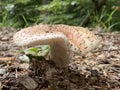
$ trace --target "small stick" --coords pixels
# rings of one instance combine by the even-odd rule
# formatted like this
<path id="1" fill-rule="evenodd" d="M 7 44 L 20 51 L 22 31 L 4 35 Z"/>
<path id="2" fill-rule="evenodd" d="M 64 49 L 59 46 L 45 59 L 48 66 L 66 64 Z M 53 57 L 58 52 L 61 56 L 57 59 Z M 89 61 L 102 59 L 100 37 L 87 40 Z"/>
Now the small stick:
<path id="1" fill-rule="evenodd" d="M 120 49 L 110 49 L 112 50 L 102 49 L 104 50 L 99 50 L 93 51 L 93 53 L 105 51 L 110 51 L 108 52 L 115 51 L 120 51 Z"/>
<path id="2" fill-rule="evenodd" d="M 9 62 L 15 61 L 15 57 L 0 57 L 0 61 L 7 62 L 8 62 L 11 61 Z"/>

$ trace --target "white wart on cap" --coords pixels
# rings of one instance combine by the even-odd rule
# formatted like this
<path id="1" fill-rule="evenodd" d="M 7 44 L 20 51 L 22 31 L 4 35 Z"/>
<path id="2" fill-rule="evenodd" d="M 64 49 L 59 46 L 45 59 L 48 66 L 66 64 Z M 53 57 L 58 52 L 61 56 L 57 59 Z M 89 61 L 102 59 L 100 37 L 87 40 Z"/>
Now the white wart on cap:
<path id="1" fill-rule="evenodd" d="M 73 52 L 80 54 L 83 54 L 90 51 L 95 48 L 98 44 L 100 40 L 92 33 L 88 30 L 85 28 L 73 26 L 63 25 L 36 25 L 31 27 L 25 28 L 19 31 L 14 35 L 13 40 L 16 45 L 21 46 L 28 46 L 45 45 L 50 45 L 51 47 L 51 59 L 55 62 L 57 66 L 62 67 L 68 66 L 68 65 L 70 61 L 71 57 L 70 53 Z"/>

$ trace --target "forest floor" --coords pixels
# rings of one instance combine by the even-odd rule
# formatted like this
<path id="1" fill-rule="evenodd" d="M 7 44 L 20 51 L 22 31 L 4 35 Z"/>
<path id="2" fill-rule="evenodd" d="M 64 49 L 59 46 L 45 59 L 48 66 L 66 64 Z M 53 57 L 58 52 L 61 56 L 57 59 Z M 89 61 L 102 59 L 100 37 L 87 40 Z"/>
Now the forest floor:
<path id="1" fill-rule="evenodd" d="M 82 57 L 78 56 L 77 55 L 75 60 L 71 62 L 68 68 L 57 68 L 53 62 L 51 61 L 36 61 L 29 63 L 20 62 L 19 60 L 19 56 L 23 54 L 19 52 L 22 48 L 17 46 L 13 43 L 12 38 L 14 34 L 17 30 L 5 28 L 1 28 L 3 29 L 0 29 L 0 88 L 3 90 L 120 90 L 120 33 L 116 32 L 107 33 L 102 31 L 105 31 L 100 29 L 102 28 L 94 28 L 93 32 L 97 35 L 102 38 L 100 43 L 98 47 L 94 50 L 92 52 L 88 53 Z"/>

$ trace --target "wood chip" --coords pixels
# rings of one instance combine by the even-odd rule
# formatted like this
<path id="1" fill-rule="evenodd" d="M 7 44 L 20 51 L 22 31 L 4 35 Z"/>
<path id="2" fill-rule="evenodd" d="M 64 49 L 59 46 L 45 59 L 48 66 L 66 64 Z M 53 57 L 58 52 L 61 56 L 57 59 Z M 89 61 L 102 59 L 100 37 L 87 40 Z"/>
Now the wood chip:
<path id="1" fill-rule="evenodd" d="M 18 77 L 18 81 L 28 90 L 35 90 L 36 87 L 37 89 L 38 84 L 30 77 L 27 75 L 22 75 Z"/>

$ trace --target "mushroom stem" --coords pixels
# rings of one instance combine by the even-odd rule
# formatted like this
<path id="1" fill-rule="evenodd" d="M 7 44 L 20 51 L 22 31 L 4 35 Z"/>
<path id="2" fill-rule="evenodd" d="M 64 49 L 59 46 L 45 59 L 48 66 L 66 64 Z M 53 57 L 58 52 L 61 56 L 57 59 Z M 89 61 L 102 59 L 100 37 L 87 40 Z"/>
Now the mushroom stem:
<path id="1" fill-rule="evenodd" d="M 54 39 L 52 44 L 51 45 L 51 56 L 52 60 L 56 63 L 57 66 L 61 67 L 65 67 L 69 64 L 70 60 L 70 56 L 68 50 L 69 52 L 69 46 L 68 48 L 67 43 L 64 39 L 60 38 L 56 38 L 58 39 Z"/>

